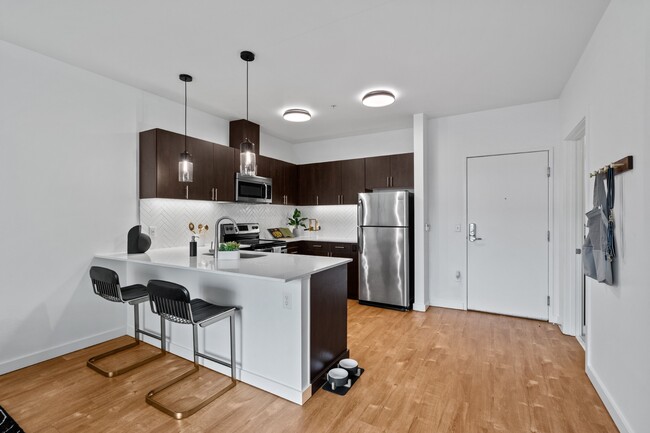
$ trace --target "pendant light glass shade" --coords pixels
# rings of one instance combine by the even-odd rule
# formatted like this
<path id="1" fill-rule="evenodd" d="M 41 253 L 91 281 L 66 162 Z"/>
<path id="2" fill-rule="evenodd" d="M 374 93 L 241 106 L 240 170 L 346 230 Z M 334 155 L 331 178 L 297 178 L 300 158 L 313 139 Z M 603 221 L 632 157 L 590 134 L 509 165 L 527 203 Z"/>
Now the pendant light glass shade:
<path id="1" fill-rule="evenodd" d="M 179 168 L 179 182 L 193 182 L 193 168 L 192 155 L 187 152 L 180 153 L 180 158 L 178 166 Z"/>
<path id="2" fill-rule="evenodd" d="M 251 142 L 247 137 L 240 145 L 240 172 L 242 175 L 257 176 L 257 169 L 255 148 L 255 144 Z M 249 63 L 255 59 L 254 53 L 247 51 L 242 51 L 240 54 L 240 58 L 246 62 L 246 121 L 248 121 L 249 85 L 248 86 L 249 76 L 248 71 L 249 67 Z"/>
<path id="3" fill-rule="evenodd" d="M 240 145 L 240 173 L 244 175 L 256 176 L 257 174 L 256 170 L 257 170 L 255 149 L 255 145 L 246 138 Z"/>
<path id="4" fill-rule="evenodd" d="M 187 150 L 187 83 L 193 80 L 192 76 L 185 74 L 180 74 L 179 79 L 185 83 L 185 127 L 184 148 L 184 152 L 180 153 L 178 176 L 179 182 L 189 183 L 193 182 L 193 168 L 192 155 Z"/>

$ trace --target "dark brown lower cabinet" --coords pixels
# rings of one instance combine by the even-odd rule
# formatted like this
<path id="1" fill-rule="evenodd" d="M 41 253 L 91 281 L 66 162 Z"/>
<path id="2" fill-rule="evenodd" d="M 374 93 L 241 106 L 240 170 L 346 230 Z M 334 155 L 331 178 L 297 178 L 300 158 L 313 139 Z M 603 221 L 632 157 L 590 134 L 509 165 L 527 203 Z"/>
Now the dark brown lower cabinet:
<path id="1" fill-rule="evenodd" d="M 352 262 L 348 263 L 347 270 L 347 299 L 358 300 L 358 253 L 357 244 L 351 243 L 318 242 L 312 241 L 299 241 L 289 243 L 287 252 L 291 254 L 299 254 L 348 258 L 352 259 Z"/>
<path id="2" fill-rule="evenodd" d="M 312 393 L 316 391 L 323 385 L 327 371 L 336 365 L 340 359 L 349 357 L 349 351 L 347 347 L 347 305 L 346 298 L 347 266 L 339 266 L 313 275 L 310 282 L 310 381 L 312 385 Z"/>

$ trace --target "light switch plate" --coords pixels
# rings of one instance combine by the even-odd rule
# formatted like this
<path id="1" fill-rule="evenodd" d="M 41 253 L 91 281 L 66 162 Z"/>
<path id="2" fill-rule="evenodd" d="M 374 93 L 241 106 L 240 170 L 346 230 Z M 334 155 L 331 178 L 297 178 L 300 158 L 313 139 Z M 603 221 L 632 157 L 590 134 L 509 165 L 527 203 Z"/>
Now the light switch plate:
<path id="1" fill-rule="evenodd" d="M 149 226 L 149 235 L 152 239 L 153 238 L 156 236 L 156 227 L 154 226 Z"/>

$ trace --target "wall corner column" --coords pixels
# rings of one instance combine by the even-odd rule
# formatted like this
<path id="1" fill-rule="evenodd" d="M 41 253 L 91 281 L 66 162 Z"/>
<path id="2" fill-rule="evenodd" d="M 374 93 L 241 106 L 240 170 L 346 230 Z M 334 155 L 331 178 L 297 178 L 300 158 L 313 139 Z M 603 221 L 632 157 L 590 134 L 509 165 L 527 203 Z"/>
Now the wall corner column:
<path id="1" fill-rule="evenodd" d="M 429 218 L 428 211 L 429 205 L 428 201 L 429 193 L 428 189 L 427 172 L 428 151 L 427 144 L 427 119 L 424 113 L 413 114 L 413 139 L 414 161 L 414 182 L 415 236 L 414 252 L 415 256 L 415 298 L 413 309 L 417 311 L 426 311 L 430 303 L 428 286 L 429 278 L 428 272 L 429 254 Z"/>

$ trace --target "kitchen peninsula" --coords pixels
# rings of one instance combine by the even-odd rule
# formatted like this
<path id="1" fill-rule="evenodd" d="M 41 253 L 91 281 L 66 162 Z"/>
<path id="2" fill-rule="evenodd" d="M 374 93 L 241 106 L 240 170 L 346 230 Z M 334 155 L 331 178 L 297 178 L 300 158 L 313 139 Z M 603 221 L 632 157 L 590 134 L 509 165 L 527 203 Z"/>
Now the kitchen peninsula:
<path id="1" fill-rule="evenodd" d="M 200 248 L 197 257 L 189 257 L 186 247 L 151 250 L 142 254 L 114 254 L 96 255 L 93 264 L 113 268 L 119 275 L 124 284 L 146 283 L 151 279 L 167 280 L 186 286 L 193 298 L 201 298 L 216 304 L 237 306 L 236 325 L 237 379 L 301 405 L 319 388 L 326 371 L 340 359 L 348 356 L 347 339 L 347 264 L 351 259 L 343 258 L 249 252 L 243 253 L 240 260 L 215 260 L 206 247 Z M 200 346 L 211 355 L 224 360 L 229 360 L 228 331 L 227 322 L 201 330 Z M 192 359 L 191 333 L 183 326 L 167 323 L 168 351 L 188 359 Z M 152 314 L 148 304 L 143 304 L 140 312 L 145 329 L 158 334 L 159 318 Z M 227 375 L 230 370 L 216 363 L 205 361 L 204 366 Z M 133 336 L 133 318 L 131 312 L 128 320 L 129 332 Z M 156 340 L 145 337 L 145 341 L 153 345 L 159 344 Z"/>

